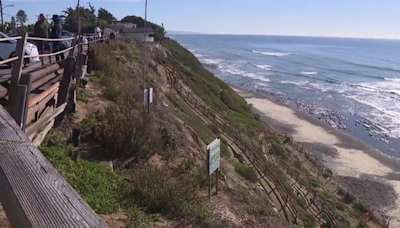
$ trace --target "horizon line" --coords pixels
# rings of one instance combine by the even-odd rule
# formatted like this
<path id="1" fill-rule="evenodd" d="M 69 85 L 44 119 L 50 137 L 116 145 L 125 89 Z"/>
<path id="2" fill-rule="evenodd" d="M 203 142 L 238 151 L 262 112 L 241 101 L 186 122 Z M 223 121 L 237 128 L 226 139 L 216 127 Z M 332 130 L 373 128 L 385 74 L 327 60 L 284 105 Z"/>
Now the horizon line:
<path id="1" fill-rule="evenodd" d="M 400 40 L 400 38 L 395 38 L 375 37 L 364 37 L 338 36 L 334 36 L 314 35 L 293 35 L 273 34 L 240 34 L 220 33 L 205 33 L 201 32 L 187 31 L 171 30 L 172 34 L 174 33 L 172 32 L 182 33 L 180 34 L 174 34 L 177 35 L 219 35 L 240 36 L 274 36 L 278 37 L 279 36 L 284 37 L 282 36 L 291 37 L 300 37 L 321 38 L 333 38 L 352 39 L 364 39 L 385 40 L 391 40 L 396 41 Z M 168 35 L 168 31 L 167 29 L 167 33 Z"/>

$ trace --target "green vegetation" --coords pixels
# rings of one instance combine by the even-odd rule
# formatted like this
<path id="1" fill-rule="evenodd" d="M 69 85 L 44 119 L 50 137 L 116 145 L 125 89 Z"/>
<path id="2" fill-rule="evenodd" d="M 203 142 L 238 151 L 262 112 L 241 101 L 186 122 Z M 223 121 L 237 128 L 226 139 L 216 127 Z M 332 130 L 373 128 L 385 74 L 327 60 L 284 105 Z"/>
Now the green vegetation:
<path id="1" fill-rule="evenodd" d="M 89 117 L 85 119 L 80 123 L 80 129 L 84 131 L 92 130 L 97 124 L 97 120 L 93 117 Z"/>
<path id="2" fill-rule="evenodd" d="M 79 126 L 83 131 L 93 131 L 93 137 L 105 150 L 96 151 L 96 156 L 102 159 L 114 161 L 114 172 L 97 162 L 85 160 L 86 156 L 71 156 L 79 150 L 68 144 L 66 137 L 62 132 L 51 132 L 43 143 L 40 149 L 47 158 L 91 207 L 99 214 L 110 214 L 122 209 L 128 216 L 126 227 L 139 227 L 143 224 L 148 225 L 159 215 L 166 218 L 191 224 L 196 224 L 202 227 L 208 227 L 210 214 L 204 208 L 201 199 L 197 194 L 205 184 L 205 170 L 197 167 L 193 161 L 183 161 L 176 170 L 165 166 L 158 167 L 146 162 L 150 157 L 157 153 L 162 155 L 167 151 L 171 151 L 170 156 L 177 153 L 177 143 L 167 126 L 151 115 L 145 115 L 143 111 L 142 96 L 139 92 L 140 78 L 129 76 L 124 69 L 123 63 L 116 58 L 110 58 L 110 53 L 122 51 L 118 47 L 129 48 L 116 42 L 109 45 L 100 45 L 96 51 L 96 74 L 92 81 L 104 88 L 103 96 L 112 101 L 99 115 L 88 117 L 81 122 Z M 216 135 L 204 124 L 193 124 L 202 128 L 209 138 Z M 114 92 L 114 88 L 118 88 L 118 93 Z M 192 113 L 193 118 L 192 125 L 196 116 Z"/>
<path id="3" fill-rule="evenodd" d="M 78 87 L 76 90 L 76 99 L 79 101 L 83 101 L 81 102 L 87 103 L 89 98 L 91 97 L 87 94 L 87 93 L 85 89 L 83 88 Z"/>
<path id="4" fill-rule="evenodd" d="M 105 168 L 98 163 L 86 161 L 82 159 L 78 158 L 77 161 L 72 161 L 68 155 L 73 148 L 66 143 L 66 137 L 60 133 L 56 132 L 52 132 L 47 137 L 45 141 L 40 148 L 41 151 L 59 172 L 65 177 L 68 182 L 96 212 L 100 214 L 107 214 L 115 212 L 121 205 L 126 205 L 125 198 L 129 190 L 128 184 L 117 174 L 110 171 Z"/>
<path id="5" fill-rule="evenodd" d="M 245 178 L 250 181 L 254 183 L 256 183 L 258 180 L 257 175 L 253 168 L 250 167 L 244 164 L 237 161 L 236 160 L 233 164 L 235 168 L 236 173 L 237 172 Z"/>
<path id="6" fill-rule="evenodd" d="M 316 223 L 312 215 L 306 211 L 304 209 L 300 214 L 300 218 L 303 222 L 305 228 L 314 228 L 316 227 Z"/>
<path id="7" fill-rule="evenodd" d="M 202 66 L 196 57 L 190 52 L 174 40 L 164 40 L 163 45 L 171 52 L 170 60 L 180 74 L 182 78 L 199 97 L 208 105 L 216 111 L 218 110 L 220 115 L 222 115 L 227 122 L 237 124 L 239 129 L 247 130 L 250 135 L 254 135 L 254 131 L 249 131 L 259 129 L 262 125 L 251 112 L 251 106 L 248 105 L 247 102 L 231 89 L 227 84 L 216 77 Z"/>
<path id="8" fill-rule="evenodd" d="M 277 156 L 281 157 L 283 159 L 287 160 L 288 158 L 288 156 L 284 146 L 281 144 L 279 144 L 275 142 L 273 142 L 272 145 L 272 147 Z"/>

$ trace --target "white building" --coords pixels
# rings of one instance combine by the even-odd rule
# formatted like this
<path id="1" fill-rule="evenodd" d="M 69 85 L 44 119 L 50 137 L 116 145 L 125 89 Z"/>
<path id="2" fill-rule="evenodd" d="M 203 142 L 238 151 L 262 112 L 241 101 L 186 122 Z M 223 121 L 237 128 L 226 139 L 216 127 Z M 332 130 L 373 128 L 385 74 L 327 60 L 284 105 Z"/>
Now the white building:
<path id="1" fill-rule="evenodd" d="M 118 32 L 118 34 L 125 37 L 130 39 L 134 39 L 138 40 L 142 42 L 154 42 L 154 32 L 152 28 L 148 27 L 146 29 L 142 27 L 143 28 L 138 28 L 136 24 L 127 22 L 115 21 L 113 25 L 113 29 Z"/>

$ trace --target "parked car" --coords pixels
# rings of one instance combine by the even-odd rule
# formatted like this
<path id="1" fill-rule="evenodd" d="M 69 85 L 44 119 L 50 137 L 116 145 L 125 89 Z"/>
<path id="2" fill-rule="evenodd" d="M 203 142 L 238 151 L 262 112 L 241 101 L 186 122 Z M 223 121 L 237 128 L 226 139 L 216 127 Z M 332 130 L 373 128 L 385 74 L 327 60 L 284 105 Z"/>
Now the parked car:
<path id="1" fill-rule="evenodd" d="M 15 52 L 17 44 L 17 40 L 4 40 L 0 41 L 0 61 L 5 60 L 9 58 L 11 58 L 15 56 Z M 24 65 L 30 64 L 31 63 L 40 61 L 38 56 L 39 54 L 37 46 L 29 42 L 27 42 L 25 46 L 25 55 L 29 55 L 31 57 L 24 59 Z M 0 33 L 0 38 L 11 38 L 5 34 L 1 32 Z M 12 65 L 11 61 L 8 65 Z"/>
<path id="2" fill-rule="evenodd" d="M 68 31 L 64 30 L 62 32 L 62 38 L 68 38 L 76 36 L 72 33 Z M 83 37 L 83 41 L 82 39 L 83 44 L 87 44 L 88 42 L 87 38 L 84 35 Z M 69 41 L 64 41 L 68 43 L 68 47 L 70 47 L 72 42 L 72 40 L 67 40 Z"/>

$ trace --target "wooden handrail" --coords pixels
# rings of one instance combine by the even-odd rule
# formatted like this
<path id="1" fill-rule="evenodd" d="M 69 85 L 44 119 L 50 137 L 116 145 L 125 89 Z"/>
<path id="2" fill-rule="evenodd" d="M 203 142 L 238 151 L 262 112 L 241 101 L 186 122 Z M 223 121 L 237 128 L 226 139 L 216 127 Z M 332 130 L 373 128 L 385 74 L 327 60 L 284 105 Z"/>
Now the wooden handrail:
<path id="1" fill-rule="evenodd" d="M 2 106 L 0 108 L 0 137 L 1 141 L 0 148 L 0 200 L 8 218 L 12 226 L 17 228 L 21 227 L 44 228 L 66 227 L 79 228 L 103 228 L 108 227 L 101 219 L 57 171 L 51 164 L 32 143 L 21 129 Z"/>

